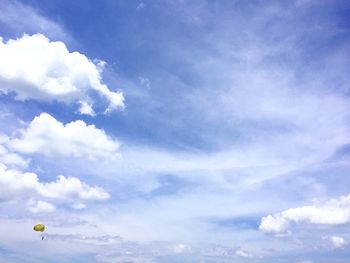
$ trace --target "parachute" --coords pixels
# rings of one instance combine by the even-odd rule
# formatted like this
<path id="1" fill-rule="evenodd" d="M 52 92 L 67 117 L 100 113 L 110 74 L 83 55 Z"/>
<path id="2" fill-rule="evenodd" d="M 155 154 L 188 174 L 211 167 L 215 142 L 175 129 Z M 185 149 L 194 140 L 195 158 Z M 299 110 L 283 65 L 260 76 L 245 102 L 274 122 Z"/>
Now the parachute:
<path id="1" fill-rule="evenodd" d="M 45 229 L 45 225 L 43 224 L 38 224 L 34 226 L 33 229 L 35 231 L 43 232 Z"/>
<path id="2" fill-rule="evenodd" d="M 33 230 L 39 232 L 44 232 L 45 230 L 45 225 L 43 224 L 36 224 L 35 226 L 34 224 Z M 41 237 L 43 241 L 44 237 L 44 236 L 42 235 Z"/>

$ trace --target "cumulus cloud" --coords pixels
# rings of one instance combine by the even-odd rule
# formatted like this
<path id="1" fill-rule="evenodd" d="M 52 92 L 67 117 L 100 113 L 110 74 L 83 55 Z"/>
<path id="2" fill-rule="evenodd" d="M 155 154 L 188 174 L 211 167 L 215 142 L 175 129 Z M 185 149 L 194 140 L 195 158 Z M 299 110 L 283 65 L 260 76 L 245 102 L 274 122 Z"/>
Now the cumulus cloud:
<path id="1" fill-rule="evenodd" d="M 336 248 L 340 248 L 346 245 L 347 243 L 347 242 L 343 237 L 337 236 L 332 236 L 328 239 L 330 240 L 333 247 Z"/>
<path id="2" fill-rule="evenodd" d="M 44 201 L 38 200 L 39 201 L 31 199 L 27 202 L 27 209 L 33 213 L 48 213 L 52 212 L 56 210 L 56 207 L 52 204 Z"/>
<path id="3" fill-rule="evenodd" d="M 0 200 L 5 201 L 18 200 L 22 198 L 26 198 L 35 196 L 48 199 L 59 202 L 66 202 L 74 205 L 82 203 L 86 201 L 101 200 L 105 200 L 110 198 L 110 196 L 105 190 L 100 187 L 94 186 L 90 186 L 74 177 L 66 177 L 59 175 L 56 181 L 44 183 L 40 182 L 37 174 L 29 172 L 23 172 L 12 169 L 8 169 L 4 164 L 0 164 L 0 188 L 2 189 L 0 193 Z M 27 208 L 34 213 L 41 212 L 51 212 L 55 209 L 54 205 L 44 201 L 29 200 L 27 204 Z"/>
<path id="4" fill-rule="evenodd" d="M 42 113 L 42 114 L 34 118 L 26 129 L 22 131 L 21 137 L 12 139 L 8 144 L 13 149 L 21 153 L 29 154 L 38 153 L 50 156 L 63 156 L 86 157 L 90 159 L 105 158 L 109 158 L 114 159 L 117 155 L 117 150 L 119 146 L 118 142 L 108 137 L 104 131 L 95 127 L 94 125 L 87 125 L 83 120 L 78 120 L 65 124 L 58 121 L 52 116 L 46 113 Z"/>
<path id="5" fill-rule="evenodd" d="M 288 228 L 289 228 L 289 221 L 279 215 L 269 215 L 267 216 L 262 218 L 259 228 L 262 232 L 271 234 L 275 234 L 286 233 Z"/>
<path id="6" fill-rule="evenodd" d="M 19 171 L 15 170 L 8 169 L 4 164 L 0 164 L 0 186 L 1 184 L 0 200 L 5 201 L 15 200 L 19 197 L 34 194 L 38 189 L 42 185 L 38 181 L 37 175 L 33 173 L 23 173 Z"/>
<path id="7" fill-rule="evenodd" d="M 78 178 L 72 177 L 66 177 L 59 175 L 56 181 L 48 183 L 44 183 L 40 190 L 40 194 L 43 196 L 56 199 L 81 200 L 105 200 L 109 198 L 109 194 L 99 187 L 92 187 L 82 182 Z"/>
<path id="8" fill-rule="evenodd" d="M 78 111 L 81 115 L 82 114 L 93 116 L 95 116 L 96 115 L 92 107 L 92 105 L 87 102 L 83 101 L 79 101 L 80 105 L 80 109 L 79 107 Z"/>
<path id="9" fill-rule="evenodd" d="M 286 233 L 291 225 L 291 223 L 299 224 L 303 223 L 312 224 L 339 225 L 349 223 L 350 221 L 350 195 L 346 195 L 336 199 L 331 199 L 326 202 L 325 203 L 288 209 L 279 213 L 273 215 L 269 215 L 262 218 L 259 228 L 262 232 L 272 234 L 279 234 Z"/>
<path id="10" fill-rule="evenodd" d="M 19 155 L 15 153 L 9 152 L 7 148 L 4 146 L 0 144 L 0 161 L 5 164 L 8 165 L 17 167 L 21 167 L 23 168 L 28 166 L 29 160 L 25 159 Z"/>
<path id="11" fill-rule="evenodd" d="M 5 42 L 0 37 L 0 91 L 6 94 L 14 91 L 17 100 L 23 100 L 34 99 L 48 101 L 55 100 L 67 103 L 76 102 L 83 102 L 86 107 L 91 99 L 88 94 L 91 91 L 95 91 L 108 101 L 109 105 L 105 112 L 124 107 L 124 98 L 122 92 L 112 92 L 101 80 L 101 74 L 105 62 L 100 62 L 94 63 L 84 55 L 78 52 L 70 52 L 62 41 L 52 42 L 42 34 L 36 34 L 31 36 L 25 34 L 22 38 L 16 39 L 11 39 Z M 81 114 L 91 113 L 91 108 L 88 112 L 84 107 L 80 109 Z"/>
<path id="12" fill-rule="evenodd" d="M 24 168 L 28 166 L 29 162 L 29 160 L 24 158 L 16 153 L 10 152 L 6 146 L 5 148 L 5 144 L 8 143 L 9 139 L 8 136 L 1 134 L 0 135 L 0 162 L 5 164 L 9 166 Z"/>

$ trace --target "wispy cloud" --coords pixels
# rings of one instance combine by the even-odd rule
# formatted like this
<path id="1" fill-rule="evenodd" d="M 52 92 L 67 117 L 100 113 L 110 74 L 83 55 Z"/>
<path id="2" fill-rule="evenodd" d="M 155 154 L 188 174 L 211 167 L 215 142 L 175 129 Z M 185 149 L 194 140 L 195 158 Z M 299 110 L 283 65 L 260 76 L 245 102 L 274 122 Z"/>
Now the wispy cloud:
<path id="1" fill-rule="evenodd" d="M 51 38 L 57 40 L 69 41 L 73 41 L 73 39 L 69 33 L 64 28 L 62 25 L 48 18 L 42 14 L 34 8 L 19 1 L 15 1 L 1 0 L 0 21 L 3 27 L 3 29 L 7 29 L 8 33 L 12 36 L 21 36 L 24 32 L 28 34 L 42 33 L 45 34 Z"/>

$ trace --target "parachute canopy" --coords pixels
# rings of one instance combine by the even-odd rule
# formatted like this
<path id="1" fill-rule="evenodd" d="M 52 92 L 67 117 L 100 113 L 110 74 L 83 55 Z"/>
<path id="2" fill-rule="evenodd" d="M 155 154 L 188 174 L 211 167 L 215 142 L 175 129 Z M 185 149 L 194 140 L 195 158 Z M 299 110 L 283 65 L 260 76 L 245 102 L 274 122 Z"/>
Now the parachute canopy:
<path id="1" fill-rule="evenodd" d="M 45 229 L 45 225 L 43 224 L 36 224 L 33 228 L 34 232 L 35 231 L 43 232 Z"/>

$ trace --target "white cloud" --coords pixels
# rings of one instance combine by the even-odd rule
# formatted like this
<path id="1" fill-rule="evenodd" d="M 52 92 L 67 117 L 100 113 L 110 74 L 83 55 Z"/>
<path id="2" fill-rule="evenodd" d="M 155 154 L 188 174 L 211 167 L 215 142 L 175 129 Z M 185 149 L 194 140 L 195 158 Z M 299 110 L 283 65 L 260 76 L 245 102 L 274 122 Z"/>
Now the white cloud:
<path id="1" fill-rule="evenodd" d="M 45 34 L 50 37 L 59 39 L 72 41 L 72 39 L 69 35 L 60 24 L 41 15 L 37 10 L 18 1 L 14 0 L 1 0 L 0 18 L 0 22 L 3 27 L 8 27 L 12 33 L 23 34 L 24 32 L 32 34 L 40 32 Z"/>
<path id="2" fill-rule="evenodd" d="M 124 107 L 124 98 L 122 93 L 110 91 L 106 85 L 101 82 L 101 74 L 104 64 L 102 61 L 95 64 L 84 55 L 78 52 L 70 52 L 62 41 L 52 42 L 42 34 L 36 34 L 31 36 L 25 35 L 19 39 L 11 39 L 5 42 L 0 38 L 0 78 L 0 91 L 6 93 L 15 92 L 17 100 L 24 100 L 33 99 L 49 101 L 55 100 L 67 103 L 82 101 L 86 103 L 91 100 L 88 93 L 92 89 L 108 100 L 109 104 L 107 112 Z"/>
<path id="3" fill-rule="evenodd" d="M 5 145 L 5 144 L 9 142 L 9 137 L 3 134 L 0 134 L 0 163 L 3 163 L 9 166 L 16 167 L 24 168 L 28 166 L 29 162 L 29 160 L 24 158 L 17 154 L 9 151 Z"/>
<path id="4" fill-rule="evenodd" d="M 63 124 L 47 113 L 43 113 L 39 116 L 35 117 L 29 125 L 26 130 L 23 130 L 20 138 L 13 139 L 8 143 L 11 148 L 19 152 L 28 154 L 37 153 L 43 154 L 49 156 L 65 156 L 86 157 L 90 159 L 105 158 L 114 159 L 117 155 L 117 150 L 119 146 L 118 142 L 108 137 L 104 131 L 95 127 L 94 125 L 88 125 L 82 120 L 73 121 L 67 124 Z"/>
<path id="5" fill-rule="evenodd" d="M 278 234 L 285 233 L 289 228 L 291 223 L 299 224 L 304 223 L 311 224 L 315 224 L 338 225 L 348 223 L 350 222 L 350 195 L 346 196 L 343 196 L 337 199 L 332 199 L 322 204 L 298 207 L 299 208 L 292 208 L 276 214 L 267 216 L 262 218 L 259 228 L 263 233 Z"/>
<path id="6" fill-rule="evenodd" d="M 247 252 L 240 249 L 238 250 L 236 250 L 235 254 L 238 256 L 246 258 L 252 258 L 253 256 L 253 255 Z"/>
<path id="7" fill-rule="evenodd" d="M 6 201 L 15 200 L 19 197 L 34 194 L 40 186 L 40 184 L 38 181 L 37 175 L 33 173 L 23 173 L 19 171 L 15 170 L 10 170 L 4 165 L 0 163 L 0 186 L 1 184 L 0 200 Z"/>
<path id="8" fill-rule="evenodd" d="M 99 187 L 92 187 L 82 182 L 78 178 L 72 177 L 65 177 L 60 174 L 55 182 L 45 183 L 43 185 L 40 189 L 39 193 L 43 196 L 50 198 L 58 199 L 79 200 L 105 200 L 110 198 L 109 194 Z"/>
<path id="9" fill-rule="evenodd" d="M 38 200 L 38 201 L 31 199 L 27 202 L 27 209 L 33 213 L 48 213 L 52 212 L 56 210 L 56 207 L 52 204 L 44 201 Z"/>
<path id="10" fill-rule="evenodd" d="M 337 236 L 332 236 L 328 239 L 330 239 L 331 243 L 334 248 L 340 248 L 346 245 L 347 243 L 347 242 L 343 237 Z"/>
<path id="11" fill-rule="evenodd" d="M 136 181 L 133 176 L 131 180 L 144 188 L 149 175 L 156 171 L 160 173 L 164 171 L 181 176 L 181 178 L 194 182 L 196 187 L 193 196 L 187 197 L 186 192 L 164 197 L 161 205 L 158 200 L 150 200 L 137 196 L 138 200 L 125 202 L 125 209 L 114 210 L 107 217 L 104 212 L 94 211 L 104 229 L 106 224 L 110 224 L 110 229 L 116 232 L 135 232 L 133 241 L 146 237 L 160 240 L 176 236 L 176 240 L 181 240 L 179 236 L 196 241 L 207 242 L 213 241 L 234 245 L 237 240 L 249 240 L 253 242 L 252 246 L 259 242 L 268 247 L 276 249 L 272 253 L 276 253 L 282 246 L 270 244 L 270 240 L 262 236 L 262 241 L 258 241 L 257 233 L 248 230 L 238 231 L 233 227 L 220 233 L 216 227 L 206 228 L 197 220 L 203 216 L 214 216 L 241 217 L 247 214 L 247 210 L 260 213 L 261 209 L 269 212 L 272 206 L 275 211 L 282 211 L 286 208 L 278 208 L 298 198 L 302 199 L 303 192 L 298 188 L 287 188 L 292 192 L 298 189 L 298 195 L 291 195 L 284 193 L 285 187 L 268 182 L 264 193 L 259 192 L 258 186 L 254 184 L 248 189 L 241 186 L 240 182 L 248 178 L 254 177 L 258 180 L 263 181 L 269 176 L 284 176 L 291 170 L 296 170 L 302 167 L 305 159 L 316 156 L 311 160 L 321 161 L 330 154 L 342 141 L 326 148 L 324 142 L 341 139 L 335 132 L 344 126 L 342 120 L 344 115 L 342 109 L 348 109 L 343 106 L 342 100 L 334 100 L 334 103 L 322 103 L 321 98 L 314 98 L 312 92 L 306 99 L 296 88 L 307 89 L 298 82 L 292 85 L 288 84 L 294 92 L 277 93 L 285 88 L 276 81 L 284 76 L 272 78 L 274 68 L 270 70 L 266 63 L 261 63 L 266 72 L 259 77 L 255 70 L 247 69 L 250 73 L 235 81 L 231 81 L 245 66 L 234 64 L 225 71 L 223 63 L 235 61 L 235 52 L 243 46 L 247 47 L 248 51 L 254 51 L 257 47 L 253 44 L 259 45 L 259 41 L 242 37 L 235 38 L 242 44 L 232 43 L 232 36 L 235 31 L 230 31 L 230 27 L 242 27 L 242 32 L 256 36 L 254 29 L 245 28 L 241 21 L 226 19 L 217 20 L 225 22 L 226 27 L 220 27 L 224 34 L 230 37 L 230 41 L 226 41 L 221 35 L 216 34 L 215 27 L 211 34 L 205 34 L 205 39 L 198 34 L 198 38 L 209 45 L 208 54 L 213 54 L 214 59 L 202 55 L 200 51 L 201 47 L 196 46 L 195 53 L 190 42 L 187 49 L 179 46 L 180 50 L 189 51 L 185 58 L 174 52 L 177 60 L 187 62 L 184 71 L 193 76 L 199 75 L 201 78 L 190 81 L 190 85 L 186 86 L 185 92 L 181 92 L 181 83 L 175 85 L 175 91 L 181 96 L 175 96 L 177 100 L 166 101 L 164 104 L 172 118 L 159 114 L 154 114 L 161 122 L 171 123 L 170 129 L 187 127 L 187 123 L 192 122 L 189 130 L 200 138 L 206 146 L 229 151 L 230 146 L 236 150 L 227 154 L 213 153 L 205 150 L 196 152 L 196 142 L 189 143 L 181 141 L 193 154 L 168 152 L 145 154 L 136 149 L 137 159 L 128 159 L 124 169 L 128 174 L 132 172 L 138 176 Z M 254 145 L 248 151 L 244 140 L 241 144 L 240 137 L 245 135 L 246 122 L 238 122 L 236 116 L 253 124 L 252 139 Z M 193 92 L 190 86 L 194 83 L 200 83 L 200 88 L 194 87 L 203 96 L 193 96 L 195 100 L 192 105 L 200 104 L 199 111 L 192 110 L 191 103 L 186 103 L 187 96 Z M 132 187 L 127 186 L 121 191 L 116 191 L 123 197 L 127 195 L 131 199 L 135 198 Z M 203 177 L 207 177 L 225 187 L 237 187 L 232 191 L 228 191 L 213 184 L 205 184 Z M 153 82 L 154 76 L 150 76 L 153 85 L 167 83 L 167 90 L 171 91 L 171 84 L 169 79 L 161 78 Z M 261 61 L 269 59 L 269 53 L 265 56 L 252 52 L 253 56 L 246 60 Z M 129 180 L 129 176 L 113 176 L 115 183 L 113 187 L 118 187 L 118 183 Z M 257 21 L 253 26 L 265 27 L 264 21 L 258 14 L 250 23 Z M 264 130 L 265 125 L 274 127 L 275 119 L 283 124 L 277 123 L 276 131 Z M 228 98 L 224 103 L 218 103 L 217 92 Z M 160 103 L 169 96 L 163 96 L 149 101 L 156 103 Z M 110 173 L 101 173 L 108 176 L 116 170 L 116 164 L 112 163 L 110 167 Z M 112 217 L 125 218 L 126 224 L 121 224 Z M 204 120 L 204 130 L 200 129 L 197 120 Z M 295 256 L 296 251 L 289 243 L 285 243 Z M 221 45 L 229 44 L 229 50 L 220 49 Z M 139 227 L 131 227 L 137 220 L 141 222 Z M 206 132 L 211 129 L 215 131 L 212 137 Z M 178 138 L 172 138 L 175 146 L 179 142 Z M 186 71 L 186 68 L 195 68 L 195 72 Z M 245 89 L 241 89 L 243 82 L 248 82 Z M 295 127 L 296 132 L 292 134 L 286 139 L 285 135 L 293 132 Z M 191 63 L 191 59 L 198 61 L 201 65 Z M 286 71 L 293 73 L 293 68 L 287 67 Z M 288 55 L 288 48 L 280 53 Z M 331 86 L 327 88 L 331 94 L 334 90 Z M 308 192 L 316 196 L 312 187 Z M 166 48 L 165 52 L 169 53 L 169 46 L 165 44 Z M 282 140 L 278 141 L 278 134 L 282 134 Z M 294 203 L 284 207 L 297 207 Z M 309 144 L 314 151 L 307 151 Z M 322 79 L 322 73 L 314 79 Z M 222 138 L 229 134 L 234 136 L 227 138 Z M 200 65 L 207 68 L 200 71 Z M 198 232 L 205 233 L 206 239 Z M 179 43 L 170 39 L 169 43 Z M 184 79 L 174 75 L 174 79 Z M 117 173 L 124 174 L 119 169 L 119 164 Z M 84 165 L 81 169 L 91 169 Z M 193 13 L 189 7 L 186 12 Z M 285 68 L 278 62 L 279 68 Z M 211 140 L 219 144 L 210 144 Z M 207 39 L 210 35 L 215 40 Z M 226 94 L 226 87 L 231 90 Z M 270 36 L 269 32 L 262 37 Z M 234 257 L 235 249 L 231 249 Z M 236 17 L 229 11 L 231 17 Z M 176 105 L 176 110 L 170 107 Z M 211 115 L 215 121 L 210 121 Z M 248 136 L 250 131 L 248 126 L 247 130 Z M 213 77 L 206 82 L 206 78 Z M 184 124 L 185 119 L 190 121 Z M 96 169 L 100 174 L 102 170 Z M 160 223 L 153 224 L 155 220 Z M 213 61 L 216 56 L 218 61 Z M 209 91 L 204 89 L 209 86 Z M 221 250 L 217 255 L 222 255 Z M 203 156 L 198 152 L 204 152 Z M 269 45 L 272 49 L 276 47 Z M 317 63 L 323 65 L 327 63 Z"/>
<path id="12" fill-rule="evenodd" d="M 190 247 L 184 244 L 180 243 L 178 244 L 176 244 L 172 246 L 173 250 L 173 252 L 177 254 L 187 252 L 188 252 L 192 249 Z"/>
<path id="13" fill-rule="evenodd" d="M 8 165 L 17 167 L 21 167 L 23 168 L 28 166 L 29 160 L 25 159 L 19 155 L 18 154 L 9 152 L 7 148 L 0 144 L 0 161 L 5 164 Z"/>
<path id="14" fill-rule="evenodd" d="M 66 202 L 72 204 L 74 209 L 76 204 L 81 204 L 86 201 L 103 200 L 109 199 L 110 195 L 102 188 L 94 186 L 90 186 L 85 183 L 80 181 L 79 178 L 59 176 L 56 181 L 45 183 L 40 182 L 36 173 L 24 172 L 12 169 L 8 169 L 5 165 L 0 164 L 0 188 L 2 189 L 0 193 L 0 200 L 5 201 L 17 200 L 28 197 L 32 198 L 36 196 L 41 198 L 45 198 L 59 202 Z M 38 201 L 30 200 L 27 204 L 27 208 L 34 213 L 41 212 L 52 212 L 55 208 L 53 205 L 44 201 Z"/>
<path id="15" fill-rule="evenodd" d="M 269 215 L 267 216 L 262 218 L 259 228 L 262 231 L 266 233 L 277 234 L 282 233 L 286 233 L 287 230 L 289 226 L 289 222 L 284 218 L 280 216 L 276 215 L 275 216 Z"/>
<path id="16" fill-rule="evenodd" d="M 87 102 L 81 101 L 79 101 L 80 105 L 80 109 L 79 107 L 78 111 L 81 115 L 82 114 L 93 116 L 95 116 L 96 115 L 92 107 L 92 105 Z"/>

